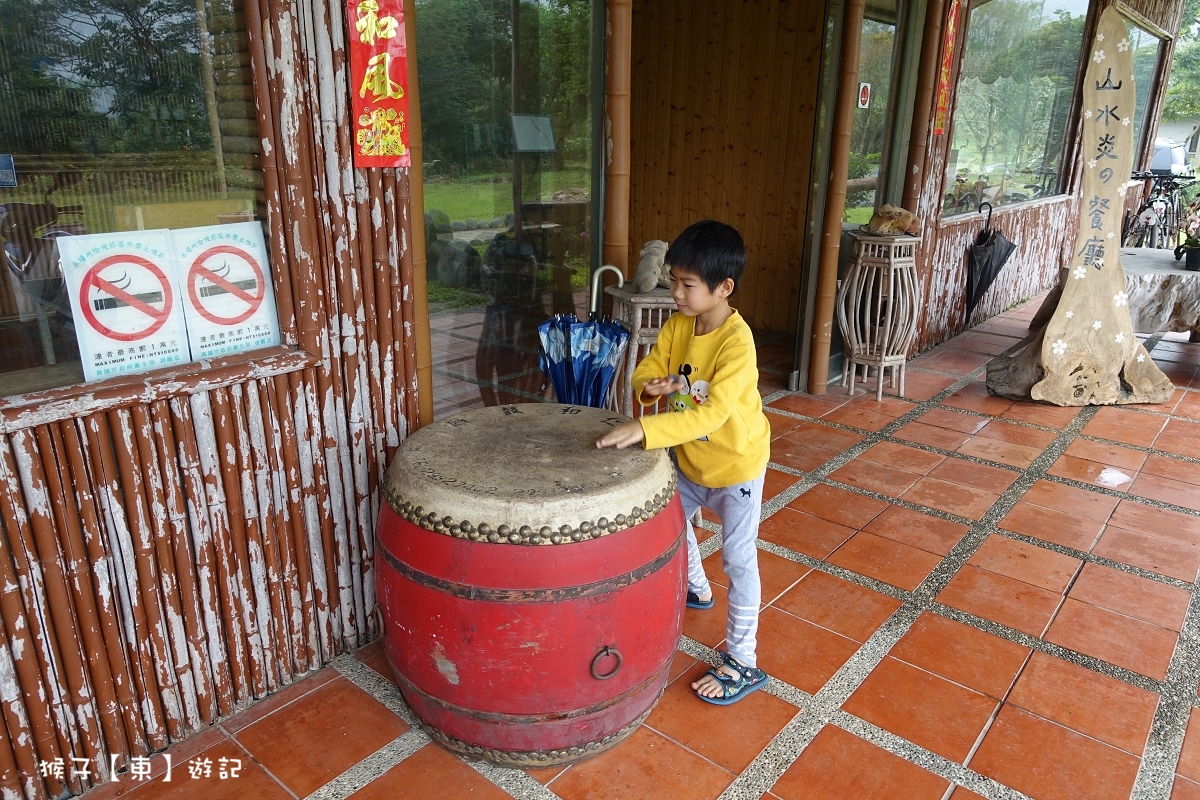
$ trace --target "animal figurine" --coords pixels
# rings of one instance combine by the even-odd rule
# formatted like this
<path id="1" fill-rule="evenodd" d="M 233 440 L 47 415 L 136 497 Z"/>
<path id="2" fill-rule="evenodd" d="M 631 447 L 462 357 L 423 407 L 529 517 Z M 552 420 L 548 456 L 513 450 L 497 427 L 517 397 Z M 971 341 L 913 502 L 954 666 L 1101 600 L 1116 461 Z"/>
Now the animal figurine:
<path id="1" fill-rule="evenodd" d="M 664 259 L 668 246 L 667 242 L 660 240 L 652 240 L 645 243 L 639 254 L 639 261 L 636 268 L 634 281 L 637 291 L 643 293 L 651 291 L 656 285 L 670 287 L 668 270 L 664 266 Z"/>
<path id="2" fill-rule="evenodd" d="M 918 235 L 920 231 L 920 220 L 913 214 L 905 209 L 891 205 L 883 205 L 875 212 L 870 221 L 863 229 L 870 234 L 885 236 L 895 236 L 903 234 Z"/>

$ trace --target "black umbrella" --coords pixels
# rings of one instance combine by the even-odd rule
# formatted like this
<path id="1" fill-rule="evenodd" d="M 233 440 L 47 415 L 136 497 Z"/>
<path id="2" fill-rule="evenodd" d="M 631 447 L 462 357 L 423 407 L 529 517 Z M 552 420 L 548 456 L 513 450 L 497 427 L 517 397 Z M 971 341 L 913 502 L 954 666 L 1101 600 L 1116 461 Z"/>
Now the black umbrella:
<path id="1" fill-rule="evenodd" d="M 968 309 L 967 314 L 968 319 L 983 296 L 993 283 L 1007 260 L 1016 249 L 1016 244 L 1008 240 L 998 228 L 992 228 L 990 224 L 992 209 L 991 204 L 984 202 L 979 205 L 978 211 L 982 212 L 984 205 L 988 209 L 985 224 L 971 245 L 967 284 Z"/>

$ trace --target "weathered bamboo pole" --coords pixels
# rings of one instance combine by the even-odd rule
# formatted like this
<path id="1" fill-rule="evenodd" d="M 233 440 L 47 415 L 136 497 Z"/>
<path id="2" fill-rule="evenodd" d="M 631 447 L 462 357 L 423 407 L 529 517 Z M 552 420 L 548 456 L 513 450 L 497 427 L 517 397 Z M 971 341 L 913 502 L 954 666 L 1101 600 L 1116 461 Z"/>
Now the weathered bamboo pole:
<path id="1" fill-rule="evenodd" d="M 609 0 L 606 7 L 607 23 L 605 99 L 605 176 L 604 193 L 603 262 L 617 267 L 628 278 L 633 277 L 629 271 L 629 212 L 631 132 L 630 121 L 632 67 L 632 0 Z"/>
<path id="2" fill-rule="evenodd" d="M 902 207 L 916 214 L 924 179 L 926 156 L 930 133 L 930 122 L 938 72 L 939 56 L 942 43 L 942 26 L 945 9 L 944 0 L 928 0 L 926 10 L 911 128 Z"/>
<path id="3" fill-rule="evenodd" d="M 212 671 L 213 693 L 219 715 L 231 714 L 236 701 L 234 684 L 236 674 L 240 676 L 241 666 L 225 647 L 227 629 L 223 623 L 220 596 L 219 566 L 215 548 L 207 501 L 208 492 L 199 455 L 197 430 L 192 417 L 192 403 L 188 398 L 178 397 L 170 399 L 171 425 L 177 445 L 178 462 L 184 482 L 182 488 L 187 509 L 192 550 L 194 554 L 197 592 L 201 610 L 205 644 Z"/>
<path id="4" fill-rule="evenodd" d="M 428 311 L 427 304 L 420 304 L 412 289 L 419 282 L 424 284 L 425 276 L 423 270 L 418 281 L 416 259 L 418 255 L 424 257 L 424 232 L 423 213 L 419 211 L 421 187 L 413 183 L 413 170 L 406 171 L 400 170 L 396 185 L 400 226 L 396 236 L 399 245 L 398 270 L 391 293 L 394 302 L 399 297 L 401 308 L 401 357 L 400 364 L 404 379 L 396 383 L 403 386 L 404 403 L 402 407 L 398 436 L 404 438 L 417 427 L 421 414 L 422 393 L 429 396 L 432 409 L 432 376 L 423 391 L 420 385 L 420 347 L 430 347 Z M 424 323 L 417 323 L 424 313 Z M 418 239 L 422 250 L 416 250 Z M 422 337 L 420 330 L 426 331 Z"/>
<path id="5" fill-rule="evenodd" d="M 293 373 L 288 376 L 290 397 L 289 408 L 293 412 L 301 481 L 300 485 L 304 504 L 305 531 L 309 538 L 309 549 L 312 566 L 312 583 L 314 590 L 314 607 L 320 639 L 320 661 L 332 658 L 336 641 L 341 640 L 340 617 L 332 610 L 332 598 L 337 597 L 336 577 L 330 575 L 333 563 L 332 548 L 332 519 L 322 512 L 322 480 L 317 477 L 321 469 L 319 435 L 312 432 L 313 417 L 309 409 L 309 382 L 315 369 L 308 369 L 301 373 Z"/>
<path id="6" fill-rule="evenodd" d="M 842 22 L 843 28 L 840 63 L 841 69 L 835 104 L 829 176 L 824 213 L 821 252 L 817 278 L 817 295 L 812 330 L 812 340 L 808 382 L 808 393 L 823 396 L 827 391 L 830 349 L 837 284 L 837 275 L 845 200 L 854 112 L 858 90 L 857 81 L 865 0 L 847 0 Z"/>
<path id="7" fill-rule="evenodd" d="M 7 641 L 0 643 L 0 750 L 0 793 L 7 797 L 29 800 L 45 800 L 47 796 L 46 787 L 41 781 L 31 738 L 29 734 L 30 728 L 21 697 L 10 646 Z"/>

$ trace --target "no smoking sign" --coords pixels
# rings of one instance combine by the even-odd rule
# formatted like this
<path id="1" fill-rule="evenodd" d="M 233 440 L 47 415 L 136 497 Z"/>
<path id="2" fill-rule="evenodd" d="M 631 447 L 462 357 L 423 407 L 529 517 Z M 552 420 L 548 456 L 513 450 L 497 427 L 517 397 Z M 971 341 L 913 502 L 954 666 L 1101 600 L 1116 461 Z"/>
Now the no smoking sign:
<path id="1" fill-rule="evenodd" d="M 190 265 L 187 284 L 189 300 L 197 313 L 211 323 L 227 326 L 246 321 L 261 307 L 266 291 L 262 268 L 244 247 L 228 245 L 218 245 L 205 250 Z"/>
<path id="2" fill-rule="evenodd" d="M 169 319 L 173 304 L 173 292 L 168 279 L 162 270 L 150 260 L 131 254 L 119 254 L 102 259 L 85 273 L 80 289 L 79 302 L 85 319 L 94 330 L 109 339 L 122 342 L 133 342 L 148 338 L 163 328 Z"/>

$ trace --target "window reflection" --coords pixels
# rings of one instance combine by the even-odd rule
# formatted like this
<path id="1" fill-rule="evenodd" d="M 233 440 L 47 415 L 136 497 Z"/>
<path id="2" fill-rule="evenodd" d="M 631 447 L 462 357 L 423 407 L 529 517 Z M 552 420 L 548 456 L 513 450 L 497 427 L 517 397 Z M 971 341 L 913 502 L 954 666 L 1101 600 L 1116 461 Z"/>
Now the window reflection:
<path id="1" fill-rule="evenodd" d="M 417 0 L 416 17 L 423 146 L 431 341 L 433 349 L 435 416 L 476 407 L 546 398 L 538 362 L 537 326 L 555 312 L 586 315 L 592 246 L 592 66 L 593 3 L 588 0 Z"/>
<path id="2" fill-rule="evenodd" d="M 1146 120 L 1148 102 L 1153 88 L 1154 76 L 1160 48 L 1162 41 L 1146 31 L 1127 21 L 1130 42 L 1132 46 L 1132 55 L 1135 84 L 1135 113 L 1133 117 L 1134 132 L 1133 136 L 1134 148 L 1140 148 Z"/>
<path id="3" fill-rule="evenodd" d="M 859 62 L 859 83 L 867 86 L 865 108 L 861 95 L 854 114 L 848 176 L 845 221 L 863 224 L 869 221 L 875 208 L 879 203 L 880 176 L 885 168 L 883 164 L 889 132 L 889 106 L 898 16 L 898 0 L 880 0 L 867 5 L 862 29 Z"/>
<path id="4" fill-rule="evenodd" d="M 1074 89 L 1088 4 L 1086 0 L 988 0 L 970 10 L 953 123 L 953 144 L 947 164 L 943 208 L 945 214 L 972 212 L 984 201 L 997 206 L 1056 194 L 1067 117 Z"/>

